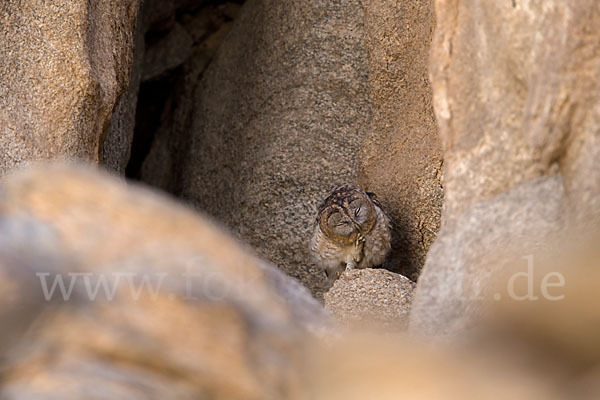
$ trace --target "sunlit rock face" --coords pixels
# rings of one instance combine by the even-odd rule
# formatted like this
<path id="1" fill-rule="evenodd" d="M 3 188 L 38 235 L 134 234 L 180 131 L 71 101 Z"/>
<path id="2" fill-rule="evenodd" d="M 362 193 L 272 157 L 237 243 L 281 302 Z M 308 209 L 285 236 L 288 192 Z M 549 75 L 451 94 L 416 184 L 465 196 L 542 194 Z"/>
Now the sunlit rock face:
<path id="1" fill-rule="evenodd" d="M 29 160 L 53 158 L 77 158 L 99 162 L 102 156 L 103 144 L 118 100 L 128 87 L 132 62 L 134 31 L 139 4 L 137 0 L 117 1 L 103 0 L 90 2 L 81 0 L 67 1 L 27 2 L 9 0 L 0 4 L 0 23 L 2 27 L 0 53 L 0 176 L 10 169 Z"/>

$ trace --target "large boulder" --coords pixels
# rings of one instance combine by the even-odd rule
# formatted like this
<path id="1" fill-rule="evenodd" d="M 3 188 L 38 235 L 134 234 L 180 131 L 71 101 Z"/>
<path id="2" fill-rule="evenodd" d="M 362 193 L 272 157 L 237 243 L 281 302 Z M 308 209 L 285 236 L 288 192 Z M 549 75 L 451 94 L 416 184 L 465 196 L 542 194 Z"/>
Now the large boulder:
<path id="1" fill-rule="evenodd" d="M 439 123 L 444 152 L 444 204 L 443 227 L 429 255 L 418 285 L 411 319 L 415 329 L 436 335 L 460 332 L 479 311 L 480 297 L 491 297 L 485 287 L 511 258 L 531 254 L 557 230 L 564 226 L 578 229 L 597 226 L 600 216 L 600 165 L 595 161 L 600 153 L 600 93 L 596 76 L 600 70 L 600 30 L 590 28 L 600 26 L 600 5 L 594 1 L 566 2 L 559 1 L 507 2 L 445 1 L 436 1 L 437 26 L 432 47 L 431 71 L 435 111 Z"/>
<path id="2" fill-rule="evenodd" d="M 597 283 L 600 278 L 599 252 L 596 237 L 588 243 L 594 251 L 583 252 L 580 244 L 576 251 L 569 251 L 567 246 L 556 246 L 554 250 L 560 250 L 563 257 L 547 259 L 543 267 L 537 264 L 534 279 L 536 301 L 516 301 L 506 295 L 505 281 L 495 288 L 502 295 L 502 299 L 486 306 L 487 319 L 460 342 L 445 343 L 433 341 L 425 334 L 407 341 L 391 335 L 369 337 L 357 342 L 350 334 L 327 350 L 318 349 L 317 360 L 313 362 L 310 375 L 313 379 L 308 385 L 321 399 L 361 399 L 375 397 L 379 399 L 413 398 L 426 399 L 528 399 L 532 398 L 592 400 L 600 396 L 600 345 L 597 339 L 600 334 L 600 308 L 595 306 L 600 300 Z M 562 274 L 565 284 L 549 288 L 550 297 L 545 296 L 540 286 L 546 273 Z M 526 293 L 529 282 L 518 280 L 516 290 L 519 294 Z M 521 265 L 515 265 L 515 269 L 506 270 L 506 275 L 523 270 Z"/>
<path id="3" fill-rule="evenodd" d="M 210 221 L 153 192 L 134 187 L 81 166 L 71 167 L 42 165 L 6 178 L 0 188 L 0 309 L 3 377 L 2 398 L 22 398 L 43 395 L 47 398 L 82 398 L 94 393 L 103 398 L 179 398 L 250 399 L 283 398 L 296 390 L 298 370 L 310 332 L 327 326 L 329 318 L 305 288 L 269 264 L 256 258 Z"/>
<path id="4" fill-rule="evenodd" d="M 136 22 L 133 40 L 133 59 L 128 86 L 126 90 L 120 98 L 113 112 L 107 135 L 103 145 L 102 154 L 102 163 L 112 170 L 124 175 L 131 156 L 135 127 L 137 119 L 136 116 L 138 96 L 142 77 L 142 68 L 144 60 L 145 48 L 146 18 L 144 12 L 144 5 L 148 2 L 142 2 L 140 6 L 140 11 Z"/>
<path id="5" fill-rule="evenodd" d="M 431 5 L 405 0 L 398 9 L 381 2 L 332 2 L 252 0 L 245 3 L 230 32 L 206 71 L 207 53 L 199 48 L 182 67 L 182 74 L 168 103 L 178 107 L 163 111 L 167 117 L 155 135 L 152 148 L 142 167 L 141 180 L 171 192 L 223 221 L 243 240 L 290 275 L 299 279 L 319 297 L 326 288 L 326 277 L 310 260 L 308 246 L 317 206 L 331 188 L 346 182 L 358 183 L 377 194 L 392 219 L 394 230 L 394 249 L 385 268 L 405 273 L 414 279 L 424 261 L 424 256 L 437 231 L 441 214 L 440 151 L 431 105 L 426 62 L 433 23 Z"/>
<path id="6" fill-rule="evenodd" d="M 114 1 L 106 0 L 92 1 L 77 0 L 27 1 L 8 0 L 0 3 L 0 43 L 0 166 L 0 176 L 14 166 L 29 160 L 60 157 L 79 158 L 100 161 L 103 143 L 117 102 L 128 85 L 132 60 L 133 36 L 138 8 L 138 0 Z"/>
<path id="7" fill-rule="evenodd" d="M 435 109 L 444 150 L 445 219 L 454 218 L 478 201 L 495 195 L 531 178 L 554 174 L 557 166 L 563 176 L 571 208 L 577 214 L 598 216 L 600 184 L 598 164 L 593 162 L 600 151 L 599 83 L 595 77 L 600 69 L 600 31 L 592 28 L 600 26 L 600 5 L 594 0 L 567 2 L 557 0 L 526 2 L 517 0 L 502 2 L 453 1 L 436 1 L 437 26 L 431 53 L 431 70 Z"/>
<path id="8" fill-rule="evenodd" d="M 258 253 L 319 294 L 325 289 L 325 274 L 310 262 L 308 244 L 318 204 L 333 186 L 356 180 L 359 149 L 366 130 L 370 111 L 367 93 L 368 62 L 363 43 L 363 13 L 360 1 L 324 2 L 282 0 L 251 0 L 246 3 L 212 62 L 206 70 L 206 53 L 198 50 L 183 67 L 180 89 L 171 103 L 177 104 L 169 123 L 156 133 L 153 147 L 143 166 L 142 181 L 167 189 L 224 222 L 242 239 L 257 249 Z"/>
<path id="9" fill-rule="evenodd" d="M 411 330 L 435 336 L 454 337 L 476 325 L 487 303 L 494 300 L 494 285 L 496 280 L 506 267 L 518 261 L 526 271 L 529 263 L 522 258 L 532 255 L 549 243 L 562 227 L 561 221 L 564 212 L 562 180 L 556 176 L 528 181 L 506 192 L 475 204 L 461 215 L 444 226 L 430 250 L 426 264 L 420 277 L 411 315 Z"/>
<path id="10" fill-rule="evenodd" d="M 365 13 L 365 43 L 369 59 L 369 90 L 373 113 L 360 153 L 360 168 L 359 181 L 365 189 L 375 192 L 392 220 L 392 250 L 385 267 L 416 280 L 425 261 L 425 256 L 439 229 L 442 208 L 443 192 L 441 184 L 442 156 L 437 127 L 433 111 L 431 89 L 428 78 L 428 66 L 429 52 L 435 20 L 432 3 L 427 1 L 409 0 L 394 2 L 383 0 L 364 1 Z"/>

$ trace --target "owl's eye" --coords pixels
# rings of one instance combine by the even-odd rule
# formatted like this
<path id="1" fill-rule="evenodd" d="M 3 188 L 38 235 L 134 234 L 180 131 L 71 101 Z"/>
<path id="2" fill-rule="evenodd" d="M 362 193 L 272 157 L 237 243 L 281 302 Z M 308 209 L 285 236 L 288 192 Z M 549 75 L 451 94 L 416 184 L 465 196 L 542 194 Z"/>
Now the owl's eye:
<path id="1" fill-rule="evenodd" d="M 360 213 L 361 209 L 359 206 L 355 211 L 354 214 L 355 217 L 358 217 Z"/>
<path id="2" fill-rule="evenodd" d="M 339 221 L 336 225 L 337 226 L 343 226 L 348 224 L 348 221 L 344 220 Z"/>

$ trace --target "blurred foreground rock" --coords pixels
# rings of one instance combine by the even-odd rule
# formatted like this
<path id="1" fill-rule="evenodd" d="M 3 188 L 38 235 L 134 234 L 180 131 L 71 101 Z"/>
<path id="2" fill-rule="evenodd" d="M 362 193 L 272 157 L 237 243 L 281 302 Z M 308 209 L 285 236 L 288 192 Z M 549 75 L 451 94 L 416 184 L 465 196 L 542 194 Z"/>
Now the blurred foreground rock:
<path id="1" fill-rule="evenodd" d="M 297 368 L 310 330 L 325 328 L 328 316 L 305 289 L 270 265 L 254 257 L 211 222 L 155 193 L 128 185 L 81 166 L 71 167 L 41 165 L 6 178 L 0 189 L 0 280 L 2 340 L 3 392 L 9 398 L 24 398 L 43 393 L 43 398 L 80 398 L 87 392 L 87 397 L 121 399 L 144 398 L 280 399 L 298 390 Z M 64 301 L 59 286 L 52 286 L 57 278 L 64 279 L 65 291 L 73 290 L 69 301 Z M 46 301 L 42 280 L 55 289 L 50 301 Z"/>
<path id="2" fill-rule="evenodd" d="M 256 258 L 211 223 L 154 192 L 138 188 L 83 167 L 41 165 L 7 177 L 0 187 L 0 344 L 1 397 L 8 399 L 78 399 L 82 398 L 131 399 L 250 399 L 331 400 L 419 398 L 432 399 L 597 399 L 599 395 L 600 351 L 597 339 L 600 333 L 598 250 L 588 254 L 575 250 L 576 255 L 545 264 L 544 272 L 563 273 L 566 285 L 553 288 L 552 296 L 565 295 L 560 301 L 546 300 L 524 302 L 512 300 L 499 288 L 504 300 L 487 309 L 488 318 L 462 340 L 449 346 L 431 342 L 427 336 L 410 339 L 395 335 L 358 335 L 348 331 L 333 332 L 325 311 L 300 286 L 269 265 Z M 358 292 L 371 284 L 390 288 L 389 294 L 400 294 L 411 285 L 385 270 L 361 270 L 345 274 L 332 290 L 347 284 L 349 300 L 369 294 Z M 58 275 L 65 279 L 64 290 L 58 286 L 47 301 L 41 281 L 47 280 L 49 290 Z M 72 287 L 72 294 L 67 302 L 60 293 Z M 526 282 L 516 289 L 526 291 Z M 542 276 L 535 277 L 536 288 Z"/>
<path id="3" fill-rule="evenodd" d="M 403 276 L 383 269 L 357 269 L 350 271 L 345 271 L 324 296 L 326 308 L 332 311 L 335 317 L 346 325 L 352 326 L 369 325 L 372 329 L 401 330 L 406 328 L 408 324 L 408 318 L 413 297 L 415 283 Z"/>
<path id="4" fill-rule="evenodd" d="M 62 157 L 99 161 L 105 136 L 119 98 L 128 86 L 132 63 L 133 35 L 138 9 L 138 0 L 117 1 L 101 0 L 91 2 L 80 0 L 27 1 L 7 0 L 0 3 L 0 104 L 0 177 L 9 169 L 28 160 Z"/>
<path id="5" fill-rule="evenodd" d="M 600 294 L 597 287 L 600 277 L 600 253 L 596 245 L 598 237 L 571 249 L 564 243 L 550 251 L 534 254 L 537 265 L 532 283 L 537 301 L 512 299 L 504 284 L 510 275 L 523 271 L 519 262 L 508 266 L 490 286 L 501 295 L 501 300 L 482 305 L 486 318 L 480 320 L 458 341 L 447 343 L 434 342 L 425 334 L 410 339 L 391 336 L 367 336 L 358 339 L 350 334 L 330 348 L 311 357 L 312 380 L 310 385 L 317 398 L 330 400 L 375 398 L 380 399 L 522 399 L 597 399 L 600 395 L 600 345 L 597 339 L 600 335 Z M 545 296 L 541 285 L 548 273 L 562 275 L 565 284 L 547 288 L 550 297 Z M 521 278 L 514 287 L 519 296 L 527 293 L 529 282 Z"/>

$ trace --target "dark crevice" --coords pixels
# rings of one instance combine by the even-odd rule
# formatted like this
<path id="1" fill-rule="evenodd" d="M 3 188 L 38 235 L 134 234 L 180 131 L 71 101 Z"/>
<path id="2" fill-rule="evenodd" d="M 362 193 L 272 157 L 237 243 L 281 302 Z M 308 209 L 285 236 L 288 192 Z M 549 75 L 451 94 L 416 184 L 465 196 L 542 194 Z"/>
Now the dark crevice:
<path id="1" fill-rule="evenodd" d="M 155 8 L 160 9 L 160 0 L 147 0 L 144 7 L 147 17 L 145 23 L 146 27 L 144 35 L 146 54 L 155 49 L 165 49 L 164 57 L 172 57 L 168 52 L 169 47 L 164 44 L 176 23 L 183 28 L 192 36 L 194 41 L 192 49 L 196 49 L 223 25 L 236 17 L 240 6 L 244 0 L 182 0 L 179 8 L 172 13 L 157 13 Z M 142 168 L 146 159 L 151 152 L 157 132 L 169 122 L 170 114 L 176 105 L 170 104 L 170 99 L 174 99 L 175 92 L 181 85 L 182 78 L 185 74 L 185 67 L 186 59 L 179 65 L 150 76 L 140 84 L 136 109 L 134 135 L 131 148 L 131 154 L 125 172 L 127 178 L 137 180 L 143 180 Z M 209 50 L 204 56 L 209 56 L 213 50 Z M 159 62 L 167 59 L 158 57 Z M 192 57 L 199 53 L 192 52 Z M 170 67 L 167 61 L 165 67 Z"/>
<path id="2" fill-rule="evenodd" d="M 161 124 L 164 113 L 164 108 L 171 94 L 180 73 L 181 68 L 177 68 L 172 71 L 163 75 L 158 79 L 142 82 L 140 85 L 136 110 L 136 120 L 130 158 L 126 170 L 126 178 L 139 180 L 141 177 L 141 171 L 143 163 L 150 152 L 156 131 Z"/>

